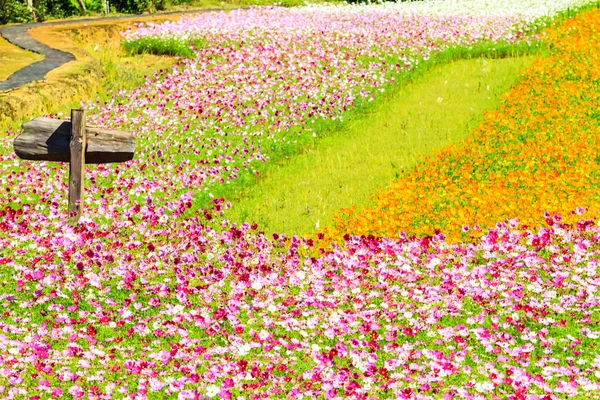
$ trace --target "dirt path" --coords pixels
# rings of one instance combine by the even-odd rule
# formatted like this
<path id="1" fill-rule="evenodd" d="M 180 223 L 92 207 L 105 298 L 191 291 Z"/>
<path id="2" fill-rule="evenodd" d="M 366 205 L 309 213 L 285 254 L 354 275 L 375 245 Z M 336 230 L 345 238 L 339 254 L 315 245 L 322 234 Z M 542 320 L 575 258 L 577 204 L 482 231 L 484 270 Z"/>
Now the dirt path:
<path id="1" fill-rule="evenodd" d="M 198 9 L 198 10 L 170 12 L 166 13 L 141 15 L 135 16 L 122 16 L 87 19 L 80 19 L 39 23 L 35 23 L 7 26 L 0 28 L 0 35 L 9 42 L 21 48 L 44 55 L 45 59 L 32 63 L 10 75 L 6 81 L 0 82 L 0 92 L 15 89 L 32 82 L 43 80 L 49 72 L 67 63 L 76 59 L 73 54 L 50 47 L 36 40 L 29 34 L 29 30 L 33 28 L 85 23 L 106 22 L 124 20 L 129 20 L 133 23 L 164 16 L 179 15 L 217 11 L 227 11 L 223 9 Z"/>
<path id="2" fill-rule="evenodd" d="M 39 42 L 31 37 L 28 31 L 29 29 L 43 25 L 40 23 L 10 26 L 0 29 L 0 34 L 9 42 L 19 47 L 44 55 L 45 59 L 30 64 L 10 75 L 6 81 L 0 82 L 0 91 L 10 90 L 32 82 L 38 80 L 43 80 L 47 73 L 75 59 L 73 54 L 52 48 Z"/>

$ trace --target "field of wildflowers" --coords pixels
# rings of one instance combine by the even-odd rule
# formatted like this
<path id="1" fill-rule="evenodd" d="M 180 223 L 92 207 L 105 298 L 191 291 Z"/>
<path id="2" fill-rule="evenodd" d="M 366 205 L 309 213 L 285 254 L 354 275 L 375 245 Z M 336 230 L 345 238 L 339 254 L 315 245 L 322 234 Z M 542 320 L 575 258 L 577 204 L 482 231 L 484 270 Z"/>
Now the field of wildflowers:
<path id="1" fill-rule="evenodd" d="M 438 15 L 432 10 L 416 15 L 409 7 L 312 7 L 297 9 L 255 9 L 185 18 L 178 22 L 144 27 L 125 33 L 125 43 L 130 46 L 143 46 L 150 40 L 171 42 L 175 40 L 203 42 L 191 58 L 183 58 L 173 70 L 158 74 L 137 90 L 117 95 L 113 101 L 94 110 L 95 121 L 102 125 L 131 126 L 148 146 L 140 154 L 157 155 L 159 169 L 178 166 L 179 174 L 164 173 L 156 184 L 162 193 L 183 193 L 193 189 L 201 204 L 212 195 L 219 197 L 232 185 L 251 181 L 265 160 L 295 151 L 321 134 L 324 121 L 340 121 L 348 111 L 369 103 L 396 81 L 444 51 L 462 51 L 477 44 L 486 47 L 535 46 L 537 42 L 528 34 L 534 26 L 535 16 L 508 13 L 477 16 L 458 14 Z M 136 163 L 147 164 L 142 157 Z M 181 175 L 194 179 L 179 179 Z"/>
<path id="2" fill-rule="evenodd" d="M 75 228 L 65 223 L 66 169 L 59 164 L 20 161 L 10 152 L 14 131 L 0 137 L 0 305 L 0 397 L 9 399 L 86 398 L 94 399 L 307 398 L 347 399 L 410 398 L 520 399 L 597 398 L 600 388 L 598 265 L 600 230 L 593 220 L 579 216 L 575 224 L 550 214 L 545 229 L 528 230 L 513 219 L 498 223 L 470 243 L 450 244 L 442 232 L 420 237 L 396 233 L 393 238 L 345 235 L 342 243 L 318 250 L 313 239 L 263 234 L 255 223 L 232 224 L 226 219 L 229 202 L 215 197 L 203 211 L 197 205 L 256 170 L 258 165 L 321 134 L 319 122 L 343 119 L 345 112 L 377 98 L 376 93 L 445 51 L 473 51 L 538 43 L 531 33 L 539 19 L 564 11 L 576 1 L 504 1 L 502 5 L 463 1 L 408 3 L 391 6 L 329 7 L 293 10 L 251 9 L 142 29 L 143 34 L 165 36 L 190 31 L 197 49 L 172 69 L 159 71 L 137 90 L 117 92 L 109 103 L 87 104 L 92 123 L 135 131 L 139 145 L 134 162 L 88 167 L 86 215 Z M 597 10 L 581 14 L 544 34 L 552 45 L 551 56 L 534 64 L 533 78 L 545 77 L 545 88 L 567 93 L 568 105 L 548 96 L 545 113 L 569 109 L 571 136 L 545 136 L 557 147 L 573 138 L 579 128 L 593 136 L 596 121 L 598 58 L 592 50 L 600 16 Z M 542 128 L 545 120 L 515 133 L 509 116 L 497 119 L 506 125 L 504 137 L 525 142 Z M 527 123 L 541 113 L 525 89 L 517 93 L 530 101 L 521 110 Z M 559 55 L 571 57 L 547 70 L 545 61 Z M 490 149 L 503 151 L 499 140 L 487 142 Z M 554 85 L 551 78 L 561 74 L 567 79 Z M 533 142 L 524 148 L 541 157 Z M 583 160 L 593 150 L 577 149 Z M 575 92 L 580 83 L 588 90 Z"/>
<path id="3" fill-rule="evenodd" d="M 449 245 L 439 235 L 422 239 L 391 239 L 355 238 L 317 257 L 306 256 L 312 241 L 293 237 L 264 237 L 247 224 L 211 229 L 190 218 L 161 223 L 156 209 L 148 205 L 133 228 L 118 220 L 109 228 L 91 222 L 67 229 L 60 221 L 50 224 L 30 209 L 1 211 L 3 283 L 0 343 L 2 362 L 0 388 L 5 398 L 137 398 L 330 398 L 572 398 L 577 395 L 593 398 L 599 393 L 600 359 L 597 348 L 599 314 L 598 267 L 600 232 L 592 221 L 583 221 L 575 227 L 558 224 L 535 233 L 521 233 L 502 223 L 473 245 Z M 190 199 L 182 199 L 175 210 L 185 210 Z"/>
<path id="4" fill-rule="evenodd" d="M 505 219 L 518 218 L 523 225 L 535 227 L 552 225 L 553 219 L 547 213 L 562 215 L 566 222 L 575 223 L 585 208 L 595 217 L 600 210 L 599 144 L 596 137 L 600 132 L 599 110 L 600 106 L 600 58 L 598 50 L 600 14 L 596 10 L 545 32 L 550 50 L 548 57 L 539 58 L 525 73 L 519 84 L 506 94 L 500 108 L 488 113 L 480 127 L 463 143 L 443 149 L 417 169 L 392 183 L 391 187 L 378 195 L 376 205 L 359 211 L 347 210 L 339 216 L 335 236 L 349 232 L 355 234 L 396 235 L 399 230 L 427 235 L 440 228 L 453 240 L 464 239 L 473 234 L 484 234 L 477 228 L 488 226 Z"/>

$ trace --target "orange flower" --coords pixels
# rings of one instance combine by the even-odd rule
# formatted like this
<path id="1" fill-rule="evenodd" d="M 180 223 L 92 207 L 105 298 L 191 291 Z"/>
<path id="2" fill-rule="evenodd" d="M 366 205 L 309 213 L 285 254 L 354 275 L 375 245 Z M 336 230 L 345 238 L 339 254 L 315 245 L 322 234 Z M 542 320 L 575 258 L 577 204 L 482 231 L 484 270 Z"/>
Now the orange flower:
<path id="1" fill-rule="evenodd" d="M 500 108 L 486 113 L 482 124 L 462 143 L 449 146 L 435 153 L 415 170 L 393 182 L 389 189 L 379 193 L 374 205 L 358 211 L 354 209 L 342 210 L 335 219 L 334 225 L 323 232 L 330 241 L 346 234 L 396 236 L 400 231 L 418 235 L 428 235 L 440 228 L 452 241 L 465 240 L 482 232 L 471 228 L 477 225 L 485 227 L 500 221 L 515 218 L 528 227 L 545 225 L 544 212 L 563 215 L 565 223 L 573 223 L 582 218 L 574 210 L 580 206 L 596 214 L 600 209 L 600 86 L 600 53 L 596 45 L 600 42 L 600 11 L 592 10 L 545 31 L 550 55 L 535 59 L 519 82 L 505 95 Z"/>

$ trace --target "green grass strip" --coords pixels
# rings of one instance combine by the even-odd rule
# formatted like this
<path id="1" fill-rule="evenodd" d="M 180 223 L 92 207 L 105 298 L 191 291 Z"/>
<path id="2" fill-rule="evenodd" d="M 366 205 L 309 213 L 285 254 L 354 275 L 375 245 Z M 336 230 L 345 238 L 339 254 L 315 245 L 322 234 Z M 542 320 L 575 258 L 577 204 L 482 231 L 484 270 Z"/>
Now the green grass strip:
<path id="1" fill-rule="evenodd" d="M 287 160 L 280 160 L 265 171 L 257 182 L 242 188 L 229 199 L 233 206 L 226 216 L 236 222 L 257 221 L 262 230 L 290 234 L 312 233 L 319 227 L 330 223 L 335 212 L 342 208 L 366 205 L 374 193 L 388 186 L 390 182 L 415 166 L 421 158 L 436 149 L 463 139 L 482 121 L 484 111 L 497 107 L 501 97 L 517 79 L 520 73 L 534 57 L 533 56 L 490 59 L 478 58 L 456 61 L 435 67 L 416 78 L 413 83 L 404 84 L 393 94 L 356 119 L 348 122 L 343 131 L 335 132 L 301 154 Z"/>
<path id="2" fill-rule="evenodd" d="M 206 40 L 202 38 L 197 38 L 181 40 L 173 37 L 158 38 L 156 37 L 144 37 L 130 42 L 122 41 L 122 46 L 130 55 L 143 54 L 149 54 L 175 56 L 189 57 L 193 57 L 195 49 L 201 48 L 209 46 Z"/>

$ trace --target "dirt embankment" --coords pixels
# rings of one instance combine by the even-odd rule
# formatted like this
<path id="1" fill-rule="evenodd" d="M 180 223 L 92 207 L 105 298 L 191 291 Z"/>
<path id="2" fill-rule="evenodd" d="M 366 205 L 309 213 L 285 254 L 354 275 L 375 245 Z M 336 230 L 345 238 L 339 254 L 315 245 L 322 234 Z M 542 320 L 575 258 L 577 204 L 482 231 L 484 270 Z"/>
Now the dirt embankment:
<path id="1" fill-rule="evenodd" d="M 46 78 L 7 92 L 0 92 L 0 126 L 49 113 L 53 113 L 82 101 L 98 98 L 109 87 L 127 86 L 158 69 L 167 67 L 174 62 L 174 58 L 148 55 L 138 56 L 129 56 L 122 51 L 120 44 L 122 38 L 120 34 L 128 26 L 141 21 L 163 22 L 168 19 L 175 20 L 180 16 L 150 16 L 115 21 L 79 22 L 72 24 L 44 26 L 33 28 L 29 32 L 34 39 L 51 47 L 71 53 L 75 56 L 76 60 L 68 63 L 48 73 Z"/>

